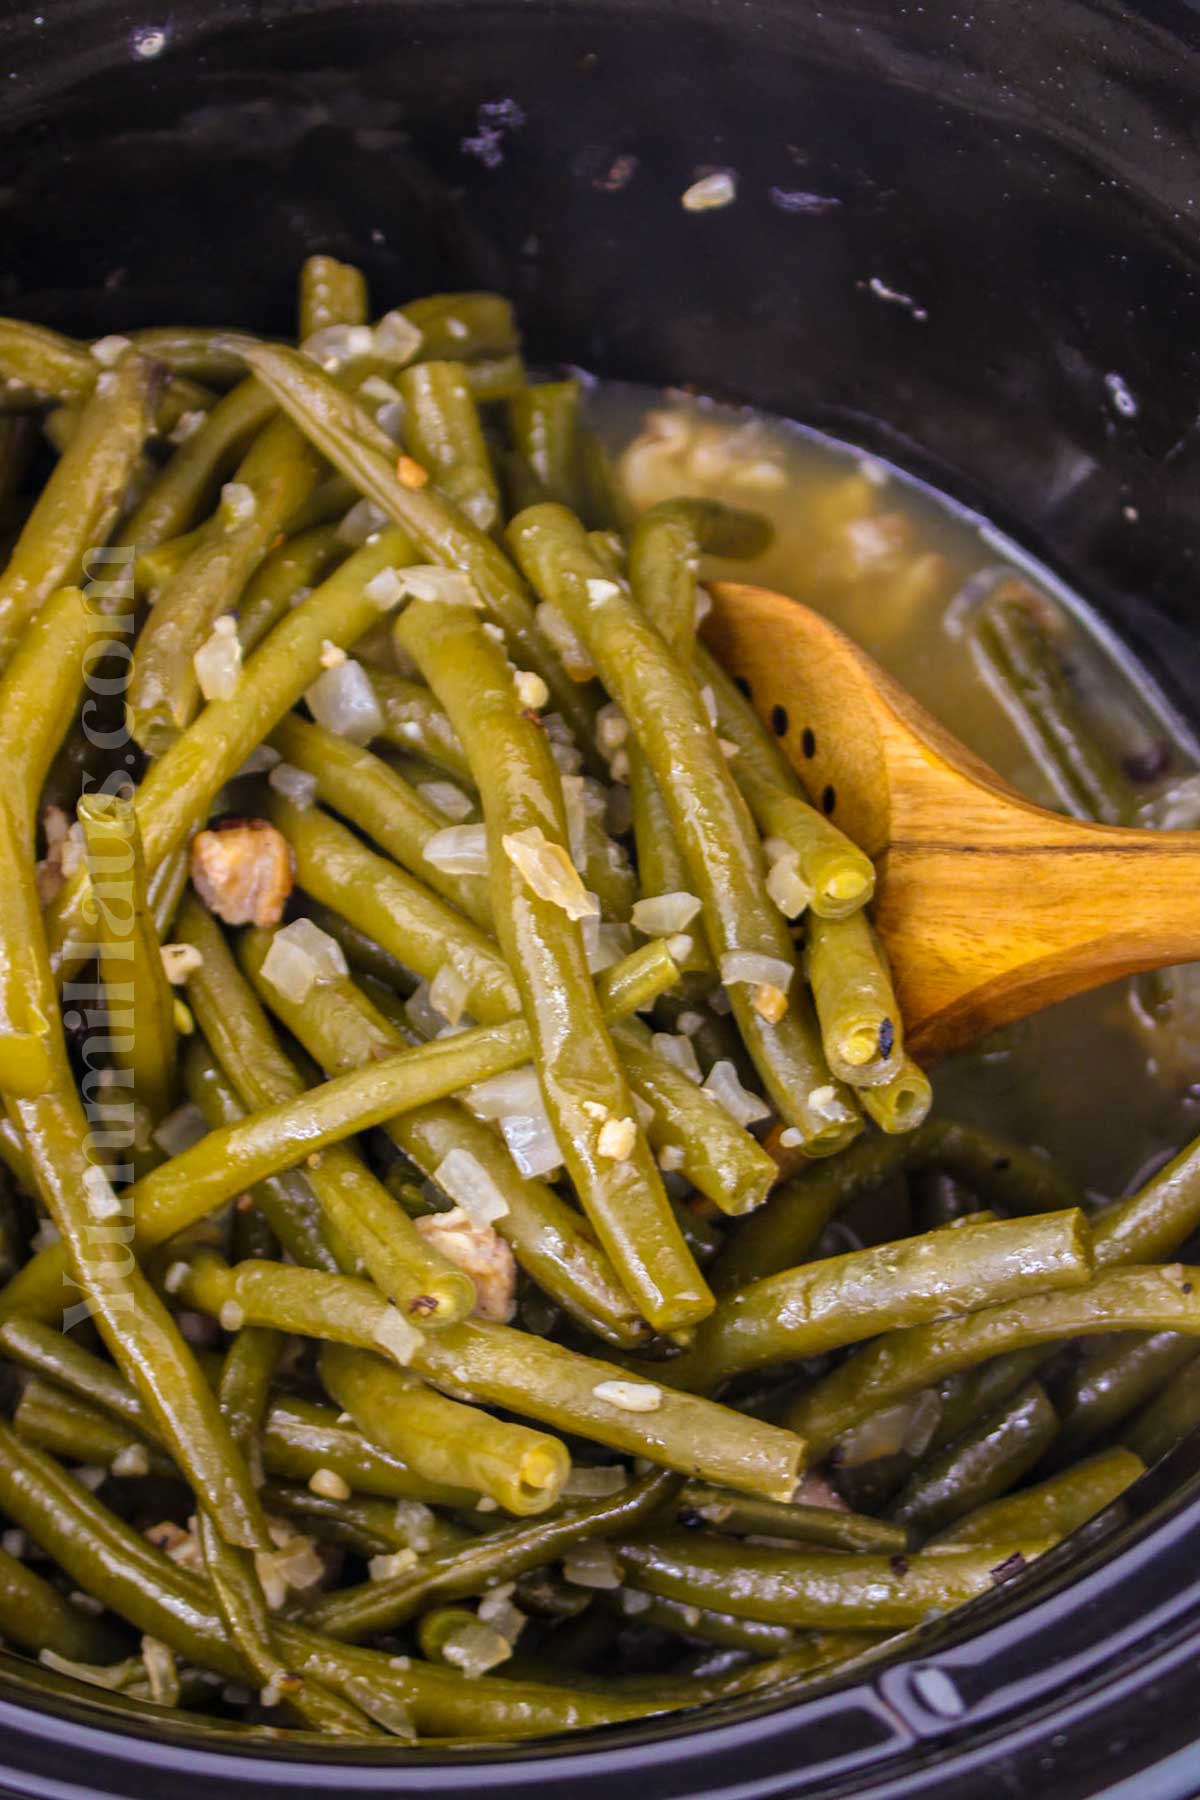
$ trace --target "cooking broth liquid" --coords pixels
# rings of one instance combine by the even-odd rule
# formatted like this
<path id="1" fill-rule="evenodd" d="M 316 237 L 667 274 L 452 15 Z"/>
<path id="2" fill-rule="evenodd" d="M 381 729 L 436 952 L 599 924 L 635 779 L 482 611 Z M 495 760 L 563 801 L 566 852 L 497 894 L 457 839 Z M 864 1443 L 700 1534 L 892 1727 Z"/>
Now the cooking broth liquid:
<path id="1" fill-rule="evenodd" d="M 637 509 L 680 493 L 709 497 L 765 512 L 775 527 L 774 541 L 754 563 L 708 564 L 704 573 L 757 582 L 806 602 L 844 628 L 959 738 L 1032 800 L 1066 812 L 1070 805 L 977 658 L 967 627 L 972 609 L 1000 579 L 1017 575 L 1037 589 L 1053 611 L 1079 707 L 1095 737 L 1130 776 L 1151 821 L 1200 825 L 1200 747 L 1190 725 L 1174 711 L 1148 674 L 1088 603 L 981 518 L 912 476 L 807 426 L 681 394 L 609 382 L 589 386 L 589 415 L 618 462 L 623 484 Z M 1052 1152 L 1097 1196 L 1125 1193 L 1200 1129 L 1200 971 L 1199 967 L 1172 976 L 1172 1003 L 1159 1018 L 1148 1012 L 1137 983 L 1120 982 L 1044 1011 L 940 1066 L 934 1077 L 937 1107 Z"/>

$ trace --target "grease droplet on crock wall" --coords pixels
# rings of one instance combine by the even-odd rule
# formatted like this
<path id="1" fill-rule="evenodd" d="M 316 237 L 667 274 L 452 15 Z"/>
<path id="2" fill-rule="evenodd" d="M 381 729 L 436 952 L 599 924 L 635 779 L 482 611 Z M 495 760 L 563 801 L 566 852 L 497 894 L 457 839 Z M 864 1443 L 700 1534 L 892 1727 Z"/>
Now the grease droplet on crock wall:
<path id="1" fill-rule="evenodd" d="M 877 299 L 886 304 L 898 306 L 908 311 L 915 322 L 923 323 L 928 321 L 928 312 L 926 308 L 918 304 L 914 297 L 900 290 L 894 289 L 877 276 L 871 276 L 865 285 L 869 292 Z"/>
<path id="2" fill-rule="evenodd" d="M 1139 411 L 1139 403 L 1122 376 L 1115 372 L 1109 372 L 1104 377 L 1104 384 L 1110 404 L 1115 412 L 1121 417 L 1131 419 L 1137 416 Z"/>
<path id="3" fill-rule="evenodd" d="M 769 200 L 774 207 L 785 213 L 813 217 L 825 216 L 843 205 L 840 198 L 801 190 L 786 190 L 773 185 L 768 191 Z"/>
<path id="4" fill-rule="evenodd" d="M 475 157 L 488 169 L 499 168 L 504 161 L 504 138 L 506 131 L 517 130 L 526 123 L 526 114 L 520 104 L 513 98 L 508 97 L 482 103 L 478 108 L 475 135 L 462 139 L 460 145 L 461 153 Z"/>
<path id="5" fill-rule="evenodd" d="M 146 60 L 151 60 L 162 54 L 167 44 L 167 29 L 163 26 L 147 24 L 136 28 L 132 31 L 130 40 L 131 50 L 136 57 Z"/>

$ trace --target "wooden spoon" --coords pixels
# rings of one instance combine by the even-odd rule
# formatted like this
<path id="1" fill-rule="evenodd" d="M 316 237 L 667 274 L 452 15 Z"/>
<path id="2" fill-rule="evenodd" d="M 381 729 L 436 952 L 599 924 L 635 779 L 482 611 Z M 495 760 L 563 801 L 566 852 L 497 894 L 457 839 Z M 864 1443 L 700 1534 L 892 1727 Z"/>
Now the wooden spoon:
<path id="1" fill-rule="evenodd" d="M 747 685 L 757 710 L 777 736 L 813 799 L 875 860 L 879 877 L 873 916 L 889 954 L 909 1046 L 926 1063 L 1060 1000 L 1132 973 L 1200 959 L 1200 832 L 1139 831 L 1082 822 L 1047 811 L 1019 795 L 943 728 L 862 650 L 824 618 L 799 603 L 752 585 L 720 582 L 704 632 L 725 665 Z"/>

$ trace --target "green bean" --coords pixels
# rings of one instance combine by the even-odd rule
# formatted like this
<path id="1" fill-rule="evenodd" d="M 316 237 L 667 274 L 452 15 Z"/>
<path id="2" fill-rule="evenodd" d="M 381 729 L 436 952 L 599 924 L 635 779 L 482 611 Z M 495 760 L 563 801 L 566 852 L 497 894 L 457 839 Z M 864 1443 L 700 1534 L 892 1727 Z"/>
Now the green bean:
<path id="1" fill-rule="evenodd" d="M 386 742 L 462 780 L 470 781 L 470 772 L 466 757 L 449 721 L 427 687 L 381 669 L 373 668 L 368 673 L 384 721 L 380 737 Z"/>
<path id="2" fill-rule="evenodd" d="M 628 751 L 630 796 L 640 898 L 650 898 L 689 891 L 689 875 L 675 835 L 668 807 L 656 778 L 639 746 L 635 742 Z M 681 968 L 687 973 L 713 975 L 715 971 L 703 930 L 692 930 L 690 951 L 681 960 Z"/>
<path id="3" fill-rule="evenodd" d="M 580 388 L 577 380 L 534 383 L 519 390 L 507 402 L 507 420 L 513 446 L 529 474 L 537 500 L 556 502 L 578 511 L 582 509 L 582 486 L 580 478 Z"/>
<path id="4" fill-rule="evenodd" d="M 799 872 L 811 895 L 811 911 L 832 918 L 847 916 L 871 900 L 876 878 L 871 859 L 822 813 L 805 800 L 801 784 L 781 750 L 715 657 L 701 644 L 695 653 L 697 676 L 712 693 L 720 736 L 739 747 L 732 765 L 733 776 L 764 838 L 776 838 L 796 852 Z"/>
<path id="5" fill-rule="evenodd" d="M 932 1104 L 932 1089 L 928 1077 L 907 1052 L 900 1052 L 899 1067 L 880 1085 L 858 1089 L 864 1110 L 885 1133 L 897 1135 L 909 1133 L 925 1122 Z"/>
<path id="6" fill-rule="evenodd" d="M 309 1615 L 311 1625 L 335 1638 L 353 1640 L 389 1632 L 435 1602 L 445 1603 L 468 1598 L 529 1571 L 554 1562 L 579 1543 L 637 1529 L 670 1502 L 678 1487 L 677 1477 L 657 1471 L 640 1478 L 612 1496 L 582 1504 L 569 1505 L 552 1516 L 532 1523 L 507 1525 L 480 1540 L 426 1555 L 416 1569 L 334 1594 L 318 1602 Z"/>
<path id="7" fill-rule="evenodd" d="M 140 555 L 191 530 L 216 499 L 217 488 L 275 412 L 273 399 L 255 382 L 247 379 L 220 399 L 194 431 L 184 439 L 121 527 L 120 543 L 136 547 Z"/>
<path id="8" fill-rule="evenodd" d="M 364 591 L 382 569 L 411 562 L 411 549 L 401 533 L 383 532 L 378 541 L 355 554 L 279 624 L 248 661 L 236 694 L 227 701 L 212 701 L 148 771 L 134 799 L 150 872 L 184 844 L 195 823 L 205 817 L 215 795 L 321 673 L 324 644 L 351 645 L 379 616 L 379 608 Z M 86 939 L 88 883 L 83 871 L 67 884 L 47 916 L 52 953 L 63 969 L 71 972 L 92 953 Z"/>
<path id="9" fill-rule="evenodd" d="M 481 531 L 492 532 L 500 521 L 500 497 L 490 454 L 463 362 L 420 361 L 400 372 L 396 384 L 404 404 L 404 445 L 410 455 L 426 470 L 439 489 Z"/>
<path id="10" fill-rule="evenodd" d="M 1044 1546 L 1040 1543 L 948 1551 L 910 1557 L 769 1549 L 696 1534 L 654 1534 L 650 1537 L 620 1538 L 614 1546 L 619 1559 L 632 1573 L 636 1584 L 652 1593 L 745 1618 L 806 1629 L 905 1629 L 921 1623 L 932 1608 L 948 1609 L 987 1591 L 996 1583 L 1000 1566 L 1013 1554 L 1034 1555 Z"/>
<path id="11" fill-rule="evenodd" d="M 737 1216 L 750 1212 L 764 1203 L 777 1175 L 776 1165 L 749 1132 L 735 1121 L 720 1100 L 692 1082 L 682 1070 L 653 1051 L 650 1032 L 636 1020 L 614 1029 L 613 1040 L 633 1091 L 652 1109 L 654 1117 L 646 1127 L 649 1141 L 656 1152 L 672 1147 L 680 1154 L 679 1172 L 727 1215 Z"/>
<path id="12" fill-rule="evenodd" d="M 741 511 L 710 500 L 680 498 L 657 503 L 641 515 L 634 524 L 629 540 L 629 577 L 635 599 L 672 650 L 682 659 L 690 657 L 694 646 L 697 615 L 699 558 L 706 553 L 739 559 L 760 556 L 771 542 L 772 528 L 762 515 Z M 561 495 L 548 495 L 572 504 Z"/>
<path id="13" fill-rule="evenodd" d="M 330 526 L 320 526 L 288 538 L 267 556 L 247 584 L 238 607 L 237 624 L 239 640 L 244 653 L 254 649 L 292 606 L 299 603 L 311 588 L 326 577 L 346 556 L 348 550 L 337 538 L 335 529 Z"/>
<path id="14" fill-rule="evenodd" d="M 1156 1397 L 1121 1434 L 1126 1447 L 1151 1464 L 1167 1454 L 1200 1424 L 1200 1366 L 1195 1358 L 1183 1366 Z"/>
<path id="15" fill-rule="evenodd" d="M 1174 1254 L 1200 1224 L 1200 1139 L 1196 1139 L 1131 1195 L 1114 1203 L 1097 1218 L 1093 1226 L 1097 1265 L 1104 1269 L 1123 1264 L 1163 1261 Z"/>
<path id="16" fill-rule="evenodd" d="M 944 1170 L 968 1187 L 983 1204 L 1020 1214 L 1059 1210 L 1082 1204 L 1082 1190 L 1063 1165 L 1014 1142 L 963 1121 L 937 1118 L 929 1120 L 910 1142 L 909 1167 Z"/>
<path id="17" fill-rule="evenodd" d="M 176 1040 L 175 999 L 164 969 L 161 949 L 148 904 L 144 855 L 132 802 L 122 795 L 98 793 L 82 797 L 77 812 L 84 834 L 89 874 L 98 913 L 99 963 L 113 1038 L 114 1067 L 128 1071 L 134 1101 L 143 1106 L 155 1122 L 168 1112 L 174 1095 Z"/>
<path id="18" fill-rule="evenodd" d="M 621 1591 L 620 1598 L 629 1622 L 666 1632 L 692 1642 L 707 1643 L 730 1649 L 747 1651 L 758 1657 L 772 1657 L 796 1650 L 803 1640 L 789 1627 L 736 1618 L 730 1614 L 706 1609 L 686 1602 L 658 1597 L 628 1585 Z"/>
<path id="19" fill-rule="evenodd" d="M 391 858 L 483 930 L 490 931 L 491 917 L 486 882 L 480 877 L 449 874 L 424 856 L 425 845 L 446 827 L 446 821 L 405 780 L 371 752 L 295 716 L 287 716 L 276 729 L 270 741 L 288 763 L 316 777 L 318 798 L 386 851 Z"/>
<path id="20" fill-rule="evenodd" d="M 176 376 L 182 375 L 221 388 L 232 386 L 241 374 L 240 360 L 227 344 L 228 333 L 218 328 L 181 326 L 145 328 L 129 333 L 130 340 L 140 353 L 163 365 Z"/>
<path id="21" fill-rule="evenodd" d="M 318 370 L 287 350 L 247 342 L 242 350 L 248 366 L 329 460 L 409 535 L 424 557 L 466 573 L 493 619 L 502 627 L 517 665 L 543 676 L 563 716 L 585 743 L 590 743 L 593 711 L 587 695 L 572 682 L 535 622 L 533 606 L 524 582 L 501 549 L 430 486 L 407 488 L 397 478 L 393 445 L 354 401 Z"/>
<path id="22" fill-rule="evenodd" d="M 1023 581 L 1011 578 L 1000 583 L 970 618 L 971 644 L 1008 710 L 1013 713 L 1042 770 L 1052 782 L 1061 803 L 1077 817 L 1115 824 L 1127 822 L 1132 808 L 1132 794 L 1122 774 L 1099 747 L 1079 715 L 1051 634 L 1044 623 L 1045 603 Z"/>
<path id="23" fill-rule="evenodd" d="M 417 1334 L 419 1342 L 403 1341 L 412 1369 L 452 1396 L 514 1411 L 555 1427 L 723 1485 L 776 1498 L 791 1497 L 804 1445 L 789 1433 L 700 1398 L 646 1382 L 634 1382 L 633 1409 L 625 1405 L 629 1382 L 616 1366 L 500 1325 L 472 1318 L 440 1331 Z M 395 1341 L 394 1323 L 383 1296 L 364 1282 L 270 1263 L 227 1265 L 209 1251 L 194 1256 L 179 1289 L 195 1307 L 215 1313 L 232 1299 L 248 1320 L 373 1351 Z"/>
<path id="24" fill-rule="evenodd" d="M 200 691 L 193 659 L 221 613 L 233 610 L 248 579 L 268 554 L 289 516 L 310 492 L 317 479 L 320 463 L 304 438 L 289 421 L 277 418 L 257 438 L 235 472 L 235 487 L 248 490 L 248 518 L 226 517 L 224 507 L 203 531 L 202 540 L 160 595 L 138 641 L 127 697 L 131 731 L 148 754 L 159 756 L 192 719 Z"/>
<path id="25" fill-rule="evenodd" d="M 586 644 L 608 690 L 627 716 L 664 795 L 694 886 L 704 904 L 705 930 L 718 962 L 738 951 L 794 968 L 793 948 L 782 916 L 767 895 L 754 825 L 737 791 L 694 683 L 620 587 L 604 575 L 576 521 L 561 507 L 537 507 L 520 515 L 509 527 L 510 542 L 538 591 L 557 605 Z M 808 999 L 794 976 L 784 1015 L 773 1024 L 755 1008 L 766 996 L 743 980 L 733 981 L 730 996 L 738 1025 L 772 1102 L 789 1125 L 801 1131 L 809 1154 L 831 1154 L 855 1135 L 860 1123 L 853 1100 L 829 1078 Z M 600 581 L 599 599 L 588 595 Z"/>
<path id="26" fill-rule="evenodd" d="M 487 292 L 466 292 L 429 295 L 408 302 L 399 309 L 410 324 L 421 332 L 420 358 L 430 360 L 492 358 L 508 357 L 520 347 L 520 335 L 510 302 L 499 295 Z"/>
<path id="27" fill-rule="evenodd" d="M 205 542 L 205 531 L 202 525 L 178 536 L 172 537 L 143 551 L 135 549 L 134 584 L 137 597 L 149 599 L 151 606 L 163 590 L 178 574 L 193 551 Z"/>
<path id="28" fill-rule="evenodd" d="M 360 931 L 339 913 L 307 896 L 301 896 L 300 914 L 307 917 L 341 946 L 350 969 L 396 997 L 409 997 L 417 985 L 415 976 L 366 934 Z"/>
<path id="29" fill-rule="evenodd" d="M 409 1316 L 434 1328 L 468 1313 L 476 1294 L 470 1279 L 427 1244 L 389 1194 L 346 1144 L 325 1149 L 314 1166 L 310 1158 L 306 1177 L 331 1228 L 335 1252 L 345 1246 L 362 1262 L 390 1299 Z M 190 901 L 181 917 L 180 938 L 200 952 L 202 964 L 188 979 L 187 993 L 200 1027 L 242 1101 L 251 1107 L 303 1099 L 305 1080 L 279 1046 L 258 1000 L 241 976 L 217 926 L 198 904 Z"/>
<path id="30" fill-rule="evenodd" d="M 479 1028 L 409 1050 L 209 1133 L 205 1139 L 141 1178 L 128 1193 L 140 1245 L 146 1250 L 188 1228 L 249 1187 L 356 1133 L 530 1061 L 530 1035 L 523 1021 L 515 1020 L 500 1026 Z M 614 1020 L 651 1001 L 676 974 L 664 945 L 649 945 L 596 979 L 606 1015 Z M 39 1317 L 53 1317 L 59 1307 L 65 1258 L 61 1244 L 40 1251 L 0 1293 L 0 1319 L 22 1312 Z"/>
<path id="31" fill-rule="evenodd" d="M 793 1501 L 782 1502 L 732 1493 L 690 1482 L 681 1492 L 676 1516 L 680 1524 L 693 1525 L 697 1518 L 709 1527 L 733 1536 L 795 1540 L 808 1545 L 850 1551 L 904 1551 L 908 1545 L 908 1532 L 895 1524 L 830 1507 Z"/>
<path id="32" fill-rule="evenodd" d="M 824 918 L 814 911 L 808 923 L 806 964 L 828 1062 L 837 1076 L 857 1087 L 876 1087 L 887 1082 L 895 1075 L 902 1052 L 902 1023 L 884 952 L 862 910 L 839 919 Z"/>
<path id="33" fill-rule="evenodd" d="M 139 357 L 126 355 L 108 375 L 83 408 L 78 432 L 46 483 L 25 524 L 0 579 L 0 668 L 6 666 L 25 626 L 58 587 L 80 581 L 90 549 L 106 542 L 116 518 L 120 497 L 149 433 L 158 386 L 151 367 Z"/>
<path id="34" fill-rule="evenodd" d="M 275 1477 L 307 1483 L 319 1469 L 327 1469 L 340 1476 L 355 1493 L 392 1500 L 472 1509 L 479 1499 L 475 1491 L 421 1478 L 398 1457 L 367 1440 L 352 1427 L 338 1423 L 339 1413 L 294 1396 L 276 1395 L 266 1417 L 262 1435 L 263 1455 L 267 1470 Z"/>
<path id="35" fill-rule="evenodd" d="M 775 1189 L 767 1206 L 737 1227 L 709 1274 L 716 1292 L 726 1293 L 806 1261 L 830 1219 L 860 1196 L 877 1192 L 906 1164 L 909 1141 L 871 1135 L 857 1141 L 836 1158 L 803 1167 L 801 1172 Z"/>
<path id="36" fill-rule="evenodd" d="M 571 868 L 561 782 L 542 730 L 523 713 L 503 651 L 484 632 L 474 612 L 444 603 L 421 601 L 400 618 L 396 640 L 418 661 L 463 743 L 482 797 L 489 841 L 492 909 L 502 949 L 516 976 L 547 1113 L 580 1201 L 626 1290 L 650 1324 L 667 1331 L 703 1317 L 713 1302 L 670 1212 L 654 1158 L 636 1122 L 635 1108 L 593 990 L 577 919 L 527 881 L 508 848 L 529 838 L 551 856 L 555 850 L 583 896 L 582 884 Z M 626 1123 L 634 1138 L 617 1153 L 608 1148 L 605 1133 Z"/>
<path id="37" fill-rule="evenodd" d="M 32 422 L 25 418 L 9 416 L 0 418 L 0 505 L 6 506 L 18 497 L 35 448 Z"/>
<path id="38" fill-rule="evenodd" d="M 94 387 L 101 367 L 88 348 L 48 328 L 8 318 L 0 318 L 0 373 L 6 385 L 20 384 L 37 395 L 84 398 Z"/>
<path id="39" fill-rule="evenodd" d="M 360 269 L 327 255 L 314 255 L 307 258 L 301 268 L 299 287 L 299 337 L 302 343 L 315 333 L 335 325 L 364 325 L 369 317 L 366 281 Z"/>
<path id="40" fill-rule="evenodd" d="M 471 393 L 480 406 L 505 400 L 526 384 L 528 377 L 524 362 L 519 354 L 484 356 L 466 366 L 467 383 Z"/>
<path id="41" fill-rule="evenodd" d="M 1060 1541 L 1115 1501 L 1146 1469 L 1140 1458 L 1126 1450 L 1114 1449 L 1089 1459 L 1036 1486 L 980 1506 L 937 1535 L 933 1545 L 997 1544 L 1021 1539 Z"/>
<path id="42" fill-rule="evenodd" d="M 440 1395 L 413 1376 L 361 1350 L 328 1343 L 320 1356 L 321 1380 L 330 1394 L 349 1414 L 368 1441 L 382 1445 L 427 1479 L 472 1488 L 498 1502 L 506 1511 L 522 1516 L 544 1512 L 556 1503 L 570 1469 L 570 1455 L 560 1439 L 494 1418 L 490 1414 Z"/>
<path id="43" fill-rule="evenodd" d="M 607 451 L 597 432 L 583 425 L 579 431 L 579 452 L 582 511 L 588 526 L 615 538 L 624 557 L 624 545 L 618 534 L 625 528 L 628 506 Z"/>
<path id="44" fill-rule="evenodd" d="M 118 1659 L 126 1646 L 118 1632 L 83 1611 L 49 1582 L 7 1552 L 0 1549 L 0 1631 L 6 1643 L 37 1657 L 45 1650 L 73 1662 L 108 1664 Z"/>
<path id="45" fill-rule="evenodd" d="M 269 1480 L 261 1491 L 267 1511 L 303 1520 L 314 1534 L 369 1556 L 413 1549 L 423 1551 L 458 1546 L 471 1537 L 467 1531 L 413 1501 L 396 1503 L 371 1495 L 352 1495 L 346 1499 L 336 1499 L 314 1492 L 310 1486 Z"/>
<path id="46" fill-rule="evenodd" d="M 337 1235 L 325 1224 L 319 1204 L 306 1181 L 298 1173 L 290 1172 L 269 1177 L 251 1190 L 250 1200 L 266 1221 L 281 1246 L 297 1263 L 335 1272 L 352 1254 L 343 1246 L 340 1259 L 333 1246 Z M 211 1054 L 203 1038 L 198 1033 L 189 1040 L 184 1053 L 183 1080 L 189 1100 L 197 1106 L 210 1130 L 243 1119 L 246 1115 L 235 1090 Z"/>
<path id="47" fill-rule="evenodd" d="M 34 1443 L 67 1461 L 111 1470 L 121 1456 L 131 1451 L 144 1452 L 146 1472 L 173 1475 L 173 1464 L 126 1423 L 107 1417 L 89 1402 L 35 1376 L 25 1384 L 13 1419 L 14 1427 L 21 1439 Z"/>
<path id="48" fill-rule="evenodd" d="M 389 1120 L 385 1127 L 397 1146 L 432 1180 L 451 1149 L 465 1150 L 486 1172 L 507 1201 L 508 1211 L 493 1223 L 527 1273 L 584 1325 L 622 1347 L 631 1347 L 645 1336 L 645 1326 L 618 1283 L 608 1260 L 589 1234 L 579 1214 L 542 1181 L 520 1176 L 507 1151 L 487 1127 L 454 1101 L 441 1101 Z M 406 1040 L 348 978 L 323 982 L 303 1002 L 293 1003 L 261 982 L 261 969 L 270 940 L 267 933 L 245 933 L 240 948 L 244 968 L 286 1027 L 329 1074 L 364 1065 L 383 1052 L 401 1047 Z"/>
<path id="49" fill-rule="evenodd" d="M 1046 1463 L 1047 1470 L 1061 1468 L 1102 1437 L 1108 1436 L 1129 1416 L 1141 1410 L 1196 1353 L 1196 1345 L 1190 1338 L 1169 1331 L 1144 1337 L 1115 1336 L 1110 1343 L 1092 1346 L 1072 1372 L 1061 1391 L 1056 1391 L 1056 1403 L 1062 1418 L 1061 1430 Z"/>
<path id="50" fill-rule="evenodd" d="M 687 1388 L 712 1385 L 742 1371 L 812 1356 L 886 1332 L 896 1332 L 956 1312 L 971 1312 L 1046 1291 L 1083 1287 L 1092 1275 L 1090 1238 L 1082 1212 L 1075 1210 L 1022 1221 L 999 1221 L 956 1232 L 943 1230 L 832 1257 L 764 1278 L 723 1298 L 713 1316 L 699 1327 L 688 1349 L 665 1366 L 672 1382 Z"/>
<path id="51" fill-rule="evenodd" d="M 1200 1274 L 1180 1264 L 1165 1267 L 1114 1269 L 1100 1272 L 1086 1288 L 1037 1294 L 981 1310 L 964 1318 L 917 1326 L 885 1336 L 857 1353 L 803 1396 L 789 1412 L 789 1423 L 807 1438 L 812 1456 L 822 1456 L 844 1433 L 872 1413 L 951 1374 L 1015 1350 L 1032 1349 L 1076 1336 L 1097 1335 L 1114 1330 L 1181 1331 L 1190 1336 L 1200 1334 L 1200 1297 L 1193 1293 Z"/>
<path id="52" fill-rule="evenodd" d="M 511 1017 L 519 1008 L 518 992 L 513 977 L 492 940 L 419 881 L 392 862 L 369 850 L 352 832 L 318 807 L 300 809 L 277 793 L 269 801 L 267 814 L 288 840 L 295 858 L 297 882 L 309 895 L 339 911 L 423 979 L 431 982 L 447 963 L 465 987 L 465 1010 L 475 1019 L 491 1024 Z"/>
<path id="53" fill-rule="evenodd" d="M 975 1509 L 1003 1495 L 1029 1473 L 1054 1440 L 1058 1431 L 1058 1415 L 1041 1385 L 1033 1381 L 997 1411 L 980 1420 L 968 1434 L 917 1470 L 888 1510 L 888 1516 L 926 1536 L 950 1524 Z"/>

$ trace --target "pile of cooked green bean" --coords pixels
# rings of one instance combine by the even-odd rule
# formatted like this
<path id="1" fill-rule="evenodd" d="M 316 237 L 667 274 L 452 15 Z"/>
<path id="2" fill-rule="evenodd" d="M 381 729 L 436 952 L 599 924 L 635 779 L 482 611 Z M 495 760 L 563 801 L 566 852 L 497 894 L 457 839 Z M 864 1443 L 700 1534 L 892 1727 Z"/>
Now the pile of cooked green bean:
<path id="1" fill-rule="evenodd" d="M 426 297 L 371 322 L 360 273 L 320 256 L 302 270 L 297 348 L 216 329 L 148 329 L 90 344 L 0 320 L 0 750 L 9 780 L 0 798 L 0 1359 L 0 1638 L 52 1681 L 90 1684 L 126 1714 L 182 1707 L 226 1729 L 273 1728 L 450 1745 L 574 1731 L 816 1680 L 1006 1578 L 1111 1503 L 1200 1418 L 1200 1273 L 1176 1260 L 1200 1225 L 1200 1145 L 1103 1208 L 1041 1153 L 931 1112 L 869 916 L 873 865 L 811 801 L 747 696 L 699 642 L 705 557 L 757 555 L 765 521 L 714 501 L 671 500 L 630 518 L 573 380 L 530 380 L 508 303 L 488 293 Z"/>

